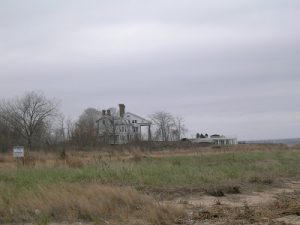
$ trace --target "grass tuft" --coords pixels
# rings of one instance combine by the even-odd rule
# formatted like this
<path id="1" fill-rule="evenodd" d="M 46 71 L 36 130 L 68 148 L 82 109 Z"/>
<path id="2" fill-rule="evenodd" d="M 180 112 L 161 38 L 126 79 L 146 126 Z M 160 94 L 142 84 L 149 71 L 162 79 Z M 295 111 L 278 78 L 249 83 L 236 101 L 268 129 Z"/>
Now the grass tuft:
<path id="1" fill-rule="evenodd" d="M 82 220 L 93 221 L 97 220 L 108 221 L 127 221 L 134 220 L 138 218 L 143 218 L 148 224 L 168 224 L 176 222 L 176 219 L 184 216 L 183 210 L 170 206 L 157 204 L 153 199 L 148 196 L 143 195 L 131 188 L 122 188 L 92 184 L 77 184 L 65 185 L 57 185 L 49 187 L 45 186 L 39 186 L 33 191 L 23 191 L 19 196 L 12 196 L 9 190 L 0 193 L 0 217 L 6 220 L 0 222 L 10 223 L 26 221 L 41 225 L 47 224 L 50 220 L 57 221 L 62 221 L 67 220 L 71 222 Z M 11 196 L 7 198 L 7 194 Z"/>

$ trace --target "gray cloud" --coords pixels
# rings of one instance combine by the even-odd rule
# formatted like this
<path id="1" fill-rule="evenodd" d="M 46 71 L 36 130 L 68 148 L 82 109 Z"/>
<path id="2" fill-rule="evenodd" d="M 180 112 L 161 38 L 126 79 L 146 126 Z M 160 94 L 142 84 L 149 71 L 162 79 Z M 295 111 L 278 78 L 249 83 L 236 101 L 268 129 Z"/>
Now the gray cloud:
<path id="1" fill-rule="evenodd" d="M 300 95 L 300 65 L 300 31 L 297 23 L 300 19 L 300 2 L 295 0 L 238 1 L 234 0 L 205 2 L 196 0 L 180 1 L 175 0 L 133 1 L 47 1 L 31 0 L 24 2 L 2 0 L 0 4 L 0 93 L 3 98 L 19 95 L 28 90 L 43 90 L 49 97 L 56 97 L 62 100 L 62 111 L 75 118 L 87 107 L 108 107 L 124 102 L 129 110 L 145 116 L 157 110 L 164 110 L 184 116 L 191 133 L 204 132 L 234 134 L 243 139 L 290 137 L 300 136 L 300 106 L 297 102 Z"/>

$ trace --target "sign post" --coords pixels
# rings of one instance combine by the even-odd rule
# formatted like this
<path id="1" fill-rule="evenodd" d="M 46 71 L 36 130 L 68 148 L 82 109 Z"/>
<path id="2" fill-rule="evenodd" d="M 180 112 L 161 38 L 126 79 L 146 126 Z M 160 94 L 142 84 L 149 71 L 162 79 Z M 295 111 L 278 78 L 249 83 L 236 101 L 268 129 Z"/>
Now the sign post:
<path id="1" fill-rule="evenodd" d="M 24 165 L 24 147 L 22 146 L 14 146 L 13 149 L 13 157 L 16 158 L 17 167 L 19 170 L 20 164 Z"/>

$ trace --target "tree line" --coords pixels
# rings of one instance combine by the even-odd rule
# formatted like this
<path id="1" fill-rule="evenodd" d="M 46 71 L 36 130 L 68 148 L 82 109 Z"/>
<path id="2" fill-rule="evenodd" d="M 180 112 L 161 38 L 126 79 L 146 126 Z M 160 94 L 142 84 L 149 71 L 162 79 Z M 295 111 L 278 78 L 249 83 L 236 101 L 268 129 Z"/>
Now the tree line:
<path id="1" fill-rule="evenodd" d="M 59 145 L 65 145 L 81 147 L 94 147 L 106 144 L 101 141 L 98 137 L 96 122 L 101 116 L 101 111 L 95 108 L 91 107 L 84 110 L 77 120 L 68 119 L 60 110 L 60 102 L 56 99 L 47 98 L 42 92 L 31 91 L 26 93 L 20 97 L 16 97 L 11 99 L 3 99 L 0 103 L 0 151 L 4 152 L 10 150 L 12 146 L 19 145 L 27 146 L 30 149 L 38 149 L 53 148 Z M 152 122 L 152 141 L 176 141 L 181 139 L 187 130 L 184 124 L 183 118 L 178 116 L 174 116 L 170 113 L 162 111 L 158 111 L 148 116 Z"/>

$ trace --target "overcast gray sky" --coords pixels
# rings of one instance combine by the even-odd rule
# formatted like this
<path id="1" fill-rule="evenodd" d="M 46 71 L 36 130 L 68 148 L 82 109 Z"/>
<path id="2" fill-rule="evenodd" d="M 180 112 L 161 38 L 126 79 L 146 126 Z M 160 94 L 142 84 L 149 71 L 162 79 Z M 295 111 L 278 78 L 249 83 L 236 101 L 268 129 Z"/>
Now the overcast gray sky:
<path id="1" fill-rule="evenodd" d="M 162 110 L 184 117 L 191 136 L 197 132 L 230 134 L 237 135 L 239 139 L 258 139 L 288 137 L 300 137 L 300 0 L 294 0 L 179 0 L 84 0 L 79 1 L 73 0 L 0 0 L 0 98 L 10 98 L 31 90 L 41 90 L 49 97 L 55 97 L 61 100 L 61 110 L 68 116 L 75 118 L 87 107 L 94 107 L 100 109 L 124 103 L 127 110 L 146 117 L 155 111 Z"/>

